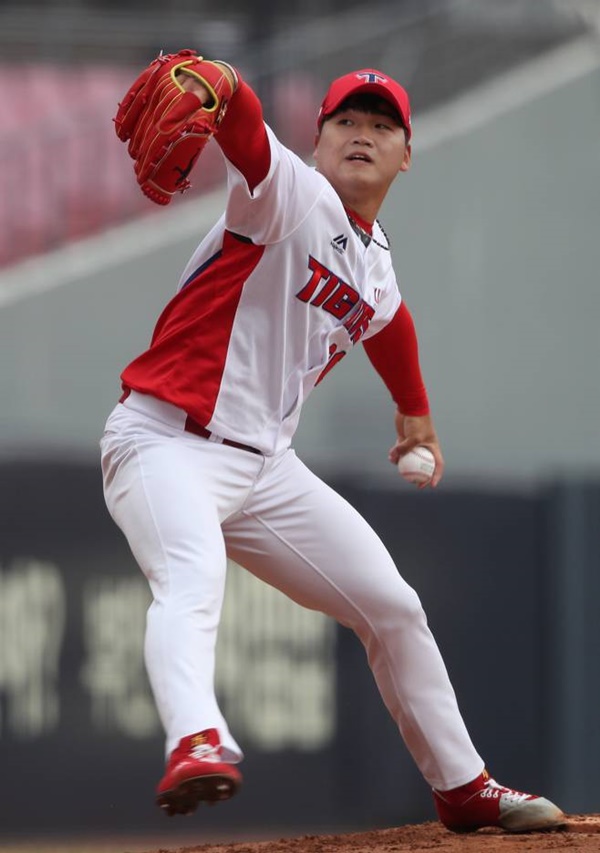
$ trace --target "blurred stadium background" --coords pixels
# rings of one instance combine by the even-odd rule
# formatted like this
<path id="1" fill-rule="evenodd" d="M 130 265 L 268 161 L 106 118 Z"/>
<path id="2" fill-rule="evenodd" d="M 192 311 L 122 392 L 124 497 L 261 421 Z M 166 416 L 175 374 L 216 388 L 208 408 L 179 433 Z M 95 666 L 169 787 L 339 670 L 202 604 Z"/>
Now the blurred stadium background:
<path id="1" fill-rule="evenodd" d="M 141 640 L 148 592 L 102 502 L 97 443 L 106 417 L 118 395 L 120 369 L 144 346 L 190 252 L 221 211 L 224 173 L 217 146 L 211 143 L 193 177 L 194 189 L 165 210 L 147 203 L 133 180 L 129 159 L 111 128 L 116 104 L 135 75 L 159 52 L 189 47 L 236 64 L 262 97 L 267 119 L 286 143 L 310 159 L 317 109 L 329 80 L 356 67 L 377 66 L 402 81 L 411 93 L 415 128 L 413 169 L 393 189 L 381 216 L 390 238 L 402 291 L 417 320 L 425 374 L 448 465 L 445 485 L 435 494 L 414 494 L 389 471 L 385 453 L 392 440 L 392 404 L 360 351 L 344 361 L 308 403 L 296 443 L 299 454 L 356 505 L 384 537 L 406 578 L 418 588 L 447 662 L 472 735 L 498 778 L 520 787 L 542 790 L 572 812 L 600 811 L 599 666 L 600 368 L 600 2 L 593 0 L 399 0 L 392 2 L 289 1 L 89 0 L 0 3 L 0 750 L 0 849 L 9 850 L 32 838 L 36 851 L 54 837 L 59 849 L 115 837 L 165 843 L 393 825 L 433 818 L 430 796 L 386 716 L 356 641 L 317 615 L 300 611 L 232 566 L 220 640 L 218 690 L 224 709 L 247 752 L 246 787 L 238 799 L 189 823 L 167 826 L 152 804 L 153 787 L 162 769 L 162 739 L 141 662 Z"/>

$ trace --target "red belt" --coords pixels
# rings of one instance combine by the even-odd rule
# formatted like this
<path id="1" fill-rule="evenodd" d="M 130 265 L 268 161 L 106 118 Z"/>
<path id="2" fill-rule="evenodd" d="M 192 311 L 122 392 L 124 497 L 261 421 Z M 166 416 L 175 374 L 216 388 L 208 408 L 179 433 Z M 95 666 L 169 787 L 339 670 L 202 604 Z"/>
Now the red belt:
<path id="1" fill-rule="evenodd" d="M 210 438 L 212 434 L 209 430 L 198 423 L 189 416 L 187 416 L 184 428 L 185 431 L 196 435 L 206 439 Z M 223 438 L 218 443 L 250 452 L 256 454 L 262 455 L 261 451 L 251 446 L 225 438 Z"/>
<path id="2" fill-rule="evenodd" d="M 184 427 L 185 431 L 206 439 L 210 438 L 212 434 L 210 430 L 198 423 L 188 415 L 185 422 Z M 262 451 L 254 447 L 225 438 L 221 438 L 217 443 L 229 446 L 263 456 Z M 130 389 L 125 389 L 119 400 L 120 404 L 124 402 L 130 394 Z"/>

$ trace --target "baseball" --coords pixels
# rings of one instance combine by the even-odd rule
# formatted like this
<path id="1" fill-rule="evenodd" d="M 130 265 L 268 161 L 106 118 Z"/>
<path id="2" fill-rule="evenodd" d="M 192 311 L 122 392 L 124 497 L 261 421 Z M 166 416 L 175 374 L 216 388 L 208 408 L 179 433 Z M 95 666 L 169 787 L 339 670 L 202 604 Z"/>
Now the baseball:
<path id="1" fill-rule="evenodd" d="M 428 483 L 431 479 L 435 470 L 435 459 L 432 452 L 427 447 L 419 446 L 410 451 L 398 460 L 398 469 L 403 478 L 410 483 L 421 485 Z"/>

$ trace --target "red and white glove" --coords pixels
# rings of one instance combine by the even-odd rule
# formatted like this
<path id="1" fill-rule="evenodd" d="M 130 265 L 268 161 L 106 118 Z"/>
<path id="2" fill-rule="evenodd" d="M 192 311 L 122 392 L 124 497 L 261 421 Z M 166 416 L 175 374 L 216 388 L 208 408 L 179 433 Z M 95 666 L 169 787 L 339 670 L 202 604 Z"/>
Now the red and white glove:
<path id="1" fill-rule="evenodd" d="M 190 187 L 189 176 L 207 142 L 217 130 L 237 85 L 237 77 L 233 68 L 224 62 L 206 60 L 194 51 L 186 49 L 174 54 L 160 55 L 138 76 L 120 103 L 114 120 L 117 136 L 124 142 L 129 141 L 128 151 L 133 160 L 136 178 L 144 194 L 158 204 L 167 205 L 175 193 L 184 191 Z M 180 82 L 186 75 L 191 76 L 206 89 L 209 98 L 204 104 L 197 93 L 186 90 Z"/>

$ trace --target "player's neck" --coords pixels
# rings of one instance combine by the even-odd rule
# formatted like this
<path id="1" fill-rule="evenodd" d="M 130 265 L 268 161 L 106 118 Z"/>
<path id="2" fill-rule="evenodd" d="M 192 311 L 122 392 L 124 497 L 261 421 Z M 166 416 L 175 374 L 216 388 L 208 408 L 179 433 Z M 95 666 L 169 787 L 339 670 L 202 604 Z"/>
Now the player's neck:
<path id="1" fill-rule="evenodd" d="M 375 220 L 384 236 L 386 243 L 381 242 L 373 236 L 373 223 L 366 220 L 350 207 L 345 206 L 345 211 L 352 228 L 367 248 L 372 242 L 380 248 L 390 252 L 390 241 L 388 236 L 379 220 Z"/>
<path id="2" fill-rule="evenodd" d="M 350 206 L 345 205 L 345 209 L 348 217 L 360 227 L 364 231 L 368 233 L 366 234 L 372 235 L 373 226 L 374 220 L 365 219 L 362 215 Z"/>
<path id="3" fill-rule="evenodd" d="M 373 200 L 372 196 L 368 199 L 363 198 L 360 193 L 352 197 L 346 194 L 341 198 L 345 208 L 355 219 L 359 220 L 363 228 L 367 223 L 370 228 L 376 220 L 381 207 L 381 203 L 379 199 Z"/>

